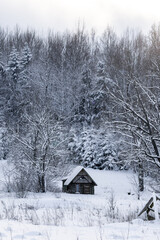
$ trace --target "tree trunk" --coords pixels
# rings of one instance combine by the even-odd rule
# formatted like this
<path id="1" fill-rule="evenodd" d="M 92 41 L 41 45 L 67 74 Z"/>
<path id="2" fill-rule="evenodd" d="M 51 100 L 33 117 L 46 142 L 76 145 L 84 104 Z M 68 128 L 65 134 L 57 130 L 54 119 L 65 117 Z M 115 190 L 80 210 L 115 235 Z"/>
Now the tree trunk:
<path id="1" fill-rule="evenodd" d="M 46 192 L 45 181 L 45 177 L 46 176 L 42 175 L 41 180 L 41 190 L 43 193 Z"/>
<path id="2" fill-rule="evenodd" d="M 139 159 L 138 170 L 138 178 L 139 190 L 140 192 L 144 191 L 144 174 L 143 163 L 141 159 Z"/>
<path id="3" fill-rule="evenodd" d="M 46 192 L 45 178 L 45 176 L 43 175 L 39 175 L 38 177 L 39 191 L 40 192 L 44 192 L 42 193 Z"/>

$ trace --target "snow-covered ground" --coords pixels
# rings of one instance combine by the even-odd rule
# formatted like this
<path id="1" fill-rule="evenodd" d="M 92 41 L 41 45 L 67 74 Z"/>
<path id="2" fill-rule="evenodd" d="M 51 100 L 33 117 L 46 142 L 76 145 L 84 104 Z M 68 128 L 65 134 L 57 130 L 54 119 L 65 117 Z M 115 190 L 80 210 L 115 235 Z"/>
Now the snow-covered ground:
<path id="1" fill-rule="evenodd" d="M 14 221 L 0 221 L 1 227 L 0 239 L 4 239 L 11 240 L 9 239 L 40 240 L 62 240 L 66 239 L 73 240 L 110 240 L 114 239 L 119 240 L 135 240 L 139 239 L 148 240 L 158 240 L 160 236 L 160 230 L 159 223 L 151 223 L 139 221 L 134 221 L 131 223 L 120 223 L 108 224 L 104 227 L 102 229 L 98 227 L 82 227 L 74 226 L 70 227 L 66 226 L 54 226 L 34 225 L 21 223 L 17 223 Z"/>
<path id="2" fill-rule="evenodd" d="M 151 193 L 146 190 L 138 201 L 137 197 L 136 190 L 136 184 L 131 184 L 135 180 L 132 173 L 128 172 L 104 171 L 89 169 L 87 170 L 98 185 L 95 189 L 95 195 L 85 195 L 61 193 L 30 194 L 24 199 L 15 198 L 12 194 L 5 193 L 3 190 L 3 180 L 1 184 L 0 199 L 0 240 L 13 240 L 17 239 L 24 240 L 62 240 L 66 239 L 73 240 L 110 240 L 114 239 L 131 240 L 143 239 L 144 240 L 156 240 L 160 239 L 160 222 L 156 221 L 148 222 L 137 218 L 138 213 L 149 199 L 151 197 Z M 5 162 L 1 163 L 5 166 Z"/>

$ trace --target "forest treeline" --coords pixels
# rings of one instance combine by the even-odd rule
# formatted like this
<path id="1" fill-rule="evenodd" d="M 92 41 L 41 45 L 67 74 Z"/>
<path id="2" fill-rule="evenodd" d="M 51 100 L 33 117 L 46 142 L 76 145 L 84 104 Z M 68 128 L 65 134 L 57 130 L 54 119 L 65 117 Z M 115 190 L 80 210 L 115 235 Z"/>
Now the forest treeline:
<path id="1" fill-rule="evenodd" d="M 124 169 L 133 168 L 138 172 L 140 191 L 144 188 L 143 178 L 144 174 L 151 176 L 156 182 L 157 189 L 159 189 L 160 152 L 160 90 L 160 25 L 153 25 L 146 36 L 141 32 L 135 32 L 128 29 L 122 36 L 118 36 L 112 28 L 108 27 L 101 36 L 97 36 L 95 32 L 88 33 L 85 29 L 80 27 L 74 32 L 55 33 L 50 31 L 45 39 L 32 30 L 23 31 L 17 27 L 13 32 L 0 28 L 0 97 L 1 159 L 9 159 L 13 162 L 13 182 L 8 188 L 24 191 L 32 190 L 45 192 L 49 188 L 54 177 L 62 173 L 68 163 L 75 163 L 99 169 Z"/>

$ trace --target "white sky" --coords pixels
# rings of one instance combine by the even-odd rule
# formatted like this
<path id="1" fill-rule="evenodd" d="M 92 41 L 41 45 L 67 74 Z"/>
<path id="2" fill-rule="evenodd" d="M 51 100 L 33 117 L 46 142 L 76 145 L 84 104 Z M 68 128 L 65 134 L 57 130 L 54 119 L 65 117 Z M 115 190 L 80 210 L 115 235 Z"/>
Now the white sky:
<path id="1" fill-rule="evenodd" d="M 78 22 L 85 23 L 86 28 L 91 29 L 92 27 L 99 33 L 103 32 L 103 31 L 108 25 L 114 28 L 117 33 L 121 33 L 128 27 L 138 30 L 148 31 L 153 23 L 160 23 L 160 0 L 0 0 L 0 27 L 7 27 L 11 29 L 18 25 L 24 29 L 28 27 L 38 30 L 40 33 L 48 31 L 50 29 L 54 30 L 55 32 L 59 31 L 72 30 L 76 29 Z"/>

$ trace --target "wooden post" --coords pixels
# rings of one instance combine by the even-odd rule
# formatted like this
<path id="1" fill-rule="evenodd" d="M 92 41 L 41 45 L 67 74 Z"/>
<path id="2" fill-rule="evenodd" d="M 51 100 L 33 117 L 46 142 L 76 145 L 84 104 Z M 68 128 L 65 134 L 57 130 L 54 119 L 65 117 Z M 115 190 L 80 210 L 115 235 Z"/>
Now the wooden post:
<path id="1" fill-rule="evenodd" d="M 155 192 L 153 192 L 153 198 L 154 208 L 155 216 L 155 220 L 159 220 L 159 216 L 157 203 L 156 196 Z"/>

